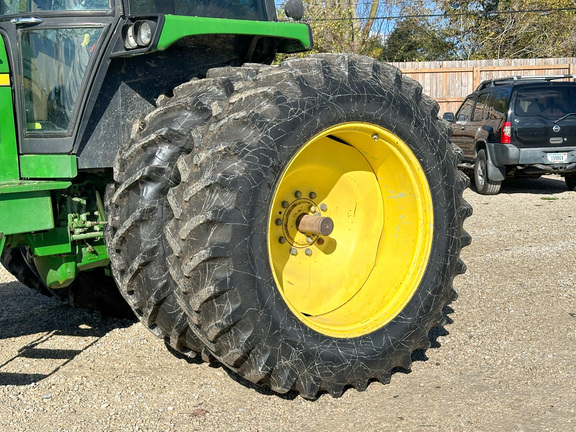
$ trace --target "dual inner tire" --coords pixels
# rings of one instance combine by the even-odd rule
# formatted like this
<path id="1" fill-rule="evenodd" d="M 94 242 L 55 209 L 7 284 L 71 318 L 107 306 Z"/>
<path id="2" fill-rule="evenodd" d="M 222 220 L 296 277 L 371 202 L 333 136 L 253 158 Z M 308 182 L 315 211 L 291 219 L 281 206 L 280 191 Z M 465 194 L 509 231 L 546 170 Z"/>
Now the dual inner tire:
<path id="1" fill-rule="evenodd" d="M 74 307 L 97 310 L 107 316 L 123 318 L 133 318 L 132 310 L 121 295 L 113 278 L 108 274 L 104 268 L 96 268 L 89 271 L 81 272 L 71 285 L 64 288 L 52 289 L 47 287 L 40 277 L 30 254 L 27 248 L 11 248 L 3 251 L 0 258 L 2 264 L 19 282 L 43 295 L 50 297 L 54 296 L 59 300 L 67 303 Z"/>
<path id="2" fill-rule="evenodd" d="M 443 307 L 456 296 L 451 281 L 465 269 L 458 252 L 470 241 L 462 226 L 471 209 L 461 198 L 467 180 L 457 169 L 457 154 L 448 142 L 448 129 L 437 117 L 438 105 L 422 95 L 420 86 L 392 67 L 365 57 L 346 55 L 320 55 L 286 61 L 276 67 L 257 65 L 211 69 L 204 80 L 194 80 L 175 89 L 173 98 L 161 98 L 158 108 L 136 126 L 131 141 L 119 153 L 115 168 L 115 182 L 106 193 L 110 225 L 106 235 L 113 272 L 123 294 L 143 323 L 177 350 L 206 359 L 214 358 L 250 381 L 283 393 L 293 389 L 309 399 L 324 391 L 338 397 L 348 385 L 363 390 L 372 379 L 387 382 L 394 367 L 410 368 L 412 351 L 429 347 L 428 330 L 444 324 Z M 330 218 L 335 227 L 330 234 L 300 231 L 298 223 L 303 216 Z"/>

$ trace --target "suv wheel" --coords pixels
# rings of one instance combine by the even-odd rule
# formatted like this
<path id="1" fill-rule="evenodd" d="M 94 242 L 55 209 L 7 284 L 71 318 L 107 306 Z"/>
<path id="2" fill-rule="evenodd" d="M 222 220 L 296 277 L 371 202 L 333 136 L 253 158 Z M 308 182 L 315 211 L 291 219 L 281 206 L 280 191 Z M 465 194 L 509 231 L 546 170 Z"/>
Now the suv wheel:
<path id="1" fill-rule="evenodd" d="M 487 163 L 487 158 L 486 154 L 484 150 L 479 150 L 474 167 L 474 180 L 478 193 L 485 195 L 495 195 L 499 193 L 501 186 L 502 182 L 490 180 L 488 176 Z"/>

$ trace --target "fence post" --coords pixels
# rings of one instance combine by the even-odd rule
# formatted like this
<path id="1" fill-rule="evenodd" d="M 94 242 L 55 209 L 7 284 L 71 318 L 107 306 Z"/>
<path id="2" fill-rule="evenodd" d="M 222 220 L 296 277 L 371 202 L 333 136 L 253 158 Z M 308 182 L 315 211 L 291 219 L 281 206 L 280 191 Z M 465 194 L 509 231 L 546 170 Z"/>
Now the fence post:
<path id="1" fill-rule="evenodd" d="M 480 84 L 480 67 L 476 66 L 474 66 L 473 69 L 473 87 L 472 91 L 476 89 Z"/>

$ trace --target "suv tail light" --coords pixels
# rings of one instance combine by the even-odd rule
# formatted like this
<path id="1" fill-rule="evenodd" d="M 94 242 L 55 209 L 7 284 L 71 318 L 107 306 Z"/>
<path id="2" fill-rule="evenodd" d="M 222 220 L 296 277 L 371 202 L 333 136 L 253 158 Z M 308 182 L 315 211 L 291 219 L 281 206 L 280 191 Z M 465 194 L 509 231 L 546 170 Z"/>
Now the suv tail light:
<path id="1" fill-rule="evenodd" d="M 511 143 L 511 122 L 504 122 L 501 132 L 501 137 L 500 142 L 503 143 Z"/>

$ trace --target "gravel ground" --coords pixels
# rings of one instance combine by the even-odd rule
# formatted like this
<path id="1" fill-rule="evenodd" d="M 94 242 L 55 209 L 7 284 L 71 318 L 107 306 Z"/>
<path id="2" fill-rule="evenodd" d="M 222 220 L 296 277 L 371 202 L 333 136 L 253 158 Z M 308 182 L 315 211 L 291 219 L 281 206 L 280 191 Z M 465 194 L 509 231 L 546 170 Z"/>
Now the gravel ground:
<path id="1" fill-rule="evenodd" d="M 326 395 L 313 402 L 294 396 L 282 397 L 254 388 L 220 367 L 185 362 L 166 351 L 164 344 L 139 324 L 124 320 L 105 319 L 94 313 L 72 309 L 23 287 L 2 269 L 0 273 L 0 431 L 267 431 L 271 430 L 446 431 L 576 431 L 576 373 L 574 369 L 576 340 L 575 255 L 576 247 L 576 193 L 566 192 L 563 180 L 551 176 L 537 180 L 516 180 L 507 182 L 498 196 L 486 197 L 467 190 L 464 197 L 474 206 L 474 216 L 465 223 L 474 243 L 462 252 L 469 271 L 455 281 L 460 297 L 449 309 L 452 322 L 437 337 L 436 349 L 427 351 L 427 360 L 414 362 L 411 374 L 395 373 L 389 386 L 373 382 L 364 393 L 349 389 L 339 400 Z"/>

